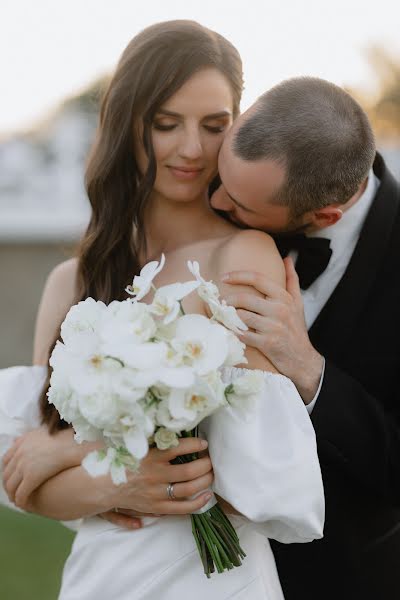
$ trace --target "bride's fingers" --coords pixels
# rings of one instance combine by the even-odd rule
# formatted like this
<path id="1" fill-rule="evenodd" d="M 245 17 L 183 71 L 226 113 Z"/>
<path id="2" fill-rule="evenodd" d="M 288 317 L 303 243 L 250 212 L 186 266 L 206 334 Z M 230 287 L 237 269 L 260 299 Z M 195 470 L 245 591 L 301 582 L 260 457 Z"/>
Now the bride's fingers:
<path id="1" fill-rule="evenodd" d="M 175 483 L 173 487 L 173 493 L 176 499 L 181 499 L 190 497 L 204 490 L 204 491 L 208 489 L 211 485 L 213 481 L 213 472 L 208 473 L 192 481 L 183 483 Z"/>
<path id="2" fill-rule="evenodd" d="M 167 481 L 172 483 L 179 482 L 187 482 L 196 479 L 201 476 L 204 475 L 212 470 L 212 466 L 210 458 L 208 457 L 201 458 L 188 463 L 176 465 L 169 465 L 167 470 L 163 471 L 163 476 L 167 474 L 168 478 Z"/>
<path id="3" fill-rule="evenodd" d="M 178 446 L 165 450 L 157 450 L 158 453 L 160 453 L 160 457 L 166 462 L 173 460 L 177 457 L 187 454 L 197 453 L 205 450 L 208 446 L 207 441 L 197 437 L 191 438 L 180 438 Z"/>
<path id="4" fill-rule="evenodd" d="M 212 496 L 212 492 L 206 492 L 201 494 L 196 498 L 192 500 L 167 500 L 157 503 L 157 512 L 161 514 L 178 515 L 190 514 L 202 508 L 209 501 Z"/>
<path id="5" fill-rule="evenodd" d="M 18 471 L 14 471 L 8 479 L 6 484 L 5 485 L 5 489 L 8 497 L 10 501 L 15 503 L 15 493 L 22 480 L 22 476 Z"/>

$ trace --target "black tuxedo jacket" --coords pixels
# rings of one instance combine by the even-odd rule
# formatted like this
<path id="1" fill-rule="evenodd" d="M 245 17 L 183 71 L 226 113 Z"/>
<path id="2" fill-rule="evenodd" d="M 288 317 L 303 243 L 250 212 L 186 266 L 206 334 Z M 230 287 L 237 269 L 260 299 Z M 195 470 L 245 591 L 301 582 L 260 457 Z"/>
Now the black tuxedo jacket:
<path id="1" fill-rule="evenodd" d="M 309 332 L 312 343 L 326 359 L 326 371 L 321 391 L 311 416 L 315 428 L 326 497 L 326 519 L 324 539 L 310 543 L 285 545 L 271 542 L 286 600 L 400 600 L 400 187 L 385 166 L 383 159 L 377 154 L 373 168 L 381 183 L 371 207 L 347 270 Z"/>

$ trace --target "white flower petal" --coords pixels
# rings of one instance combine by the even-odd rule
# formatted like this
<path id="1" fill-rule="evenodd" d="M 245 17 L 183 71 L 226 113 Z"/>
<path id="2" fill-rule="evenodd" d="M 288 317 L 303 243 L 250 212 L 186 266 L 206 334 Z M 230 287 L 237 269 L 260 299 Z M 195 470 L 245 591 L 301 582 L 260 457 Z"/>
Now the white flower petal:
<path id="1" fill-rule="evenodd" d="M 112 480 L 115 485 L 119 485 L 127 482 L 126 469 L 125 465 L 120 464 L 116 464 L 115 461 L 111 463 L 110 472 L 111 470 L 111 476 Z"/>
<path id="2" fill-rule="evenodd" d="M 82 460 L 82 465 L 87 472 L 93 477 L 97 477 L 105 475 L 109 472 L 111 461 L 109 454 L 101 453 L 100 455 L 98 451 L 92 451 Z"/>
<path id="3" fill-rule="evenodd" d="M 123 434 L 123 438 L 127 449 L 134 457 L 138 459 L 142 459 L 146 455 L 148 451 L 148 441 L 143 431 L 140 427 L 133 427 Z"/>

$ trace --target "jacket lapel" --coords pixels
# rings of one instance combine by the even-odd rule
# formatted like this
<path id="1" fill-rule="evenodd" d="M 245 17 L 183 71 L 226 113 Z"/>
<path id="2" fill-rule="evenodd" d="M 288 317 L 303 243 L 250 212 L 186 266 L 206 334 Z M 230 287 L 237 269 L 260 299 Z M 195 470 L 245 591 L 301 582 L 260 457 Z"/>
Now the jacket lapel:
<path id="1" fill-rule="evenodd" d="M 309 334 L 312 342 L 320 352 L 324 353 L 325 348 L 344 347 L 359 313 L 364 306 L 382 260 L 389 243 L 395 219 L 400 206 L 400 187 L 387 169 L 381 156 L 377 153 L 374 165 L 374 171 L 381 183 L 365 222 L 358 242 L 347 268 L 342 278 L 310 329 Z"/>

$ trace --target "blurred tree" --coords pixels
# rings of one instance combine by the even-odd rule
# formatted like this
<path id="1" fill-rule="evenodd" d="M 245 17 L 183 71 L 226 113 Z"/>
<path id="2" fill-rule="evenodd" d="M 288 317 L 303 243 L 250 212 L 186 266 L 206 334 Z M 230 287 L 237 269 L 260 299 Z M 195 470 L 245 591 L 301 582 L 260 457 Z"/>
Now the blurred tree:
<path id="1" fill-rule="evenodd" d="M 81 91 L 74 95 L 69 97 L 63 101 L 59 107 L 61 111 L 72 108 L 80 111 L 89 115 L 97 115 L 101 99 L 110 81 L 111 77 L 108 75 L 104 75 L 95 80 Z"/>
<path id="2" fill-rule="evenodd" d="M 371 46 L 366 52 L 368 61 L 376 75 L 377 81 L 377 95 L 374 99 L 369 98 L 359 90 L 351 89 L 349 91 L 360 103 L 367 112 L 370 118 L 377 136 L 380 139 L 398 141 L 400 138 L 400 57 L 395 57 L 382 47 L 378 46 Z"/>

